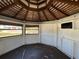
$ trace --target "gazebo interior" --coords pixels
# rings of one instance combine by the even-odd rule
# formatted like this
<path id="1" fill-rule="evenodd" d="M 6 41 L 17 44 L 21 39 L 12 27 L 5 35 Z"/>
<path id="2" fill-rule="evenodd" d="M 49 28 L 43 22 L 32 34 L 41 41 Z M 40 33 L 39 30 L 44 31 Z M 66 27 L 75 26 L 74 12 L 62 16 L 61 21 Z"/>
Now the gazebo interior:
<path id="1" fill-rule="evenodd" d="M 0 59 L 79 59 L 79 0 L 0 0 Z"/>

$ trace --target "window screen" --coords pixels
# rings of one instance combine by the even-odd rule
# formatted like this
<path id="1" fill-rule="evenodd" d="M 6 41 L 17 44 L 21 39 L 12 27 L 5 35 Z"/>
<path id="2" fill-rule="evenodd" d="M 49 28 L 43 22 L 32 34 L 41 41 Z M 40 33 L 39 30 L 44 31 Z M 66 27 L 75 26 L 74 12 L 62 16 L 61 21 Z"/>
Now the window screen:
<path id="1" fill-rule="evenodd" d="M 39 26 L 26 26 L 26 34 L 39 34 Z"/>
<path id="2" fill-rule="evenodd" d="M 9 25 L 0 25 L 0 37 L 5 37 L 10 36 L 21 35 L 22 33 L 22 26 Z"/>

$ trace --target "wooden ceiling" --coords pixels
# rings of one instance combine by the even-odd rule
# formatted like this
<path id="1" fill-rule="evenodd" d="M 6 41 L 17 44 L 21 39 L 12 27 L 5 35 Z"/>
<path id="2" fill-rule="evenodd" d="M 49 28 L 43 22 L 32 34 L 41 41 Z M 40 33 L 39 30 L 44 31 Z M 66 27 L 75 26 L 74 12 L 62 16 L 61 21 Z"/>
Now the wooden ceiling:
<path id="1" fill-rule="evenodd" d="M 0 0 L 0 15 L 6 16 L 9 17 L 14 18 L 18 20 L 29 22 L 41 22 L 46 21 L 59 20 L 61 18 L 66 17 L 79 12 L 79 0 Z"/>

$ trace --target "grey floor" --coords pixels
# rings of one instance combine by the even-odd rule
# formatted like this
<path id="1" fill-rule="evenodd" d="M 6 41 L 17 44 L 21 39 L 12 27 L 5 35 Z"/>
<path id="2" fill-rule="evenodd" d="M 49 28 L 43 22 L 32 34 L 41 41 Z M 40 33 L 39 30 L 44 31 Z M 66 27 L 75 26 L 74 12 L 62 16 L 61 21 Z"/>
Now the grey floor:
<path id="1" fill-rule="evenodd" d="M 63 53 L 57 49 L 57 48 L 46 45 L 42 44 L 33 44 L 31 45 L 25 45 L 18 48 L 5 54 L 1 56 L 0 55 L 0 59 L 71 59 Z"/>

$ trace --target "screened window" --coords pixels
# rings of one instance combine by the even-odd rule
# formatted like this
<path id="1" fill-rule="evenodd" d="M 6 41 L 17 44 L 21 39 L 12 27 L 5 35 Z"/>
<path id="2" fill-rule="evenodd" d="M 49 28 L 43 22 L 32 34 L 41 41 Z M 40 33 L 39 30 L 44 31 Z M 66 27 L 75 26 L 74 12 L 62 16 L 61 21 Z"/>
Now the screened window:
<path id="1" fill-rule="evenodd" d="M 21 35 L 22 33 L 22 26 L 18 26 L 10 25 L 0 25 L 0 37 L 5 37 L 10 36 Z"/>
<path id="2" fill-rule="evenodd" d="M 39 34 L 39 26 L 26 26 L 26 34 Z"/>

